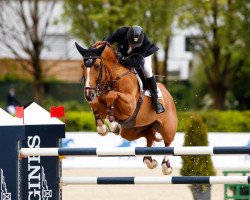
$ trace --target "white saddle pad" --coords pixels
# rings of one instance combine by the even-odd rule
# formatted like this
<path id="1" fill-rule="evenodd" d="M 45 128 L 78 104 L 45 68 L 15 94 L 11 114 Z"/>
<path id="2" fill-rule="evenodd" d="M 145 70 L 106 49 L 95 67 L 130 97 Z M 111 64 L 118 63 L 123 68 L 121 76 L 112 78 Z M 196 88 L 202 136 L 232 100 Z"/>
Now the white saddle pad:
<path id="1" fill-rule="evenodd" d="M 138 80 L 139 88 L 140 86 L 140 91 L 144 91 L 143 88 L 143 84 L 138 74 L 136 74 Z M 160 91 L 159 87 L 157 87 L 158 93 L 158 98 L 160 99 L 164 98 L 163 97 L 161 90 Z M 145 96 L 151 97 L 151 94 L 149 90 L 145 90 Z"/>

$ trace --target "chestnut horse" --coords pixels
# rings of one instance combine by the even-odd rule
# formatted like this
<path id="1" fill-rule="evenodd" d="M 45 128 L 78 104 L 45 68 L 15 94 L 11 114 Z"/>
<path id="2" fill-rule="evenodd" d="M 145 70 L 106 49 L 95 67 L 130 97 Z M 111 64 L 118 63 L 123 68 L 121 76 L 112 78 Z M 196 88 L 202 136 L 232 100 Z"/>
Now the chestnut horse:
<path id="1" fill-rule="evenodd" d="M 175 105 L 172 97 L 163 84 L 157 84 L 162 93 L 162 97 L 160 100 L 166 111 L 160 114 L 156 114 L 153 106 L 152 99 L 144 94 L 140 88 L 138 82 L 136 75 L 131 69 L 127 68 L 120 64 L 117 58 L 116 50 L 107 42 L 101 41 L 86 49 L 76 44 L 77 49 L 83 57 L 82 70 L 83 68 L 84 92 L 85 99 L 90 103 L 95 119 L 98 133 L 101 135 L 105 135 L 108 133 L 108 129 L 103 120 L 105 119 L 110 130 L 111 131 L 129 141 L 135 140 L 141 137 L 145 137 L 147 142 L 147 147 L 151 147 L 155 141 L 160 142 L 163 138 L 165 146 L 169 146 L 173 140 L 176 132 L 178 123 L 177 118 Z M 162 170 L 165 175 L 170 174 L 172 171 L 168 157 L 164 156 L 162 163 Z M 145 156 L 142 161 L 151 169 L 155 168 L 158 164 L 157 161 L 150 156 Z M 158 138 L 156 133 L 159 132 L 162 138 Z"/>

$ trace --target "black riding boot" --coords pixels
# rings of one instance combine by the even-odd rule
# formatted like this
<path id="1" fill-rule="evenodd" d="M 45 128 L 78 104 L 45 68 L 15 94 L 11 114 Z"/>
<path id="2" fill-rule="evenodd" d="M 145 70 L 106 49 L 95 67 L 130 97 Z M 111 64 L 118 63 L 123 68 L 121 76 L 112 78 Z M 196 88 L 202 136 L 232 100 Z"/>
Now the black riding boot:
<path id="1" fill-rule="evenodd" d="M 152 78 L 148 78 L 146 79 L 149 87 L 150 91 L 153 101 L 155 110 L 157 114 L 163 113 L 165 110 L 163 106 L 158 100 L 158 93 L 157 88 L 156 81 L 154 76 L 150 77 Z"/>

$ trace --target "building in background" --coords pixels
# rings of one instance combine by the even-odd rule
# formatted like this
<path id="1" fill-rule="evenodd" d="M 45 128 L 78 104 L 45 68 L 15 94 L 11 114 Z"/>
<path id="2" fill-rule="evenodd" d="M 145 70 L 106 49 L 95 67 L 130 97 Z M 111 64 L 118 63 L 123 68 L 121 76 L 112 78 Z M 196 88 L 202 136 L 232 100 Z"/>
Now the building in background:
<path id="1" fill-rule="evenodd" d="M 50 70 L 46 70 L 46 77 L 50 77 L 56 79 L 71 82 L 78 82 L 82 74 L 80 66 L 81 57 L 74 46 L 74 42 L 79 40 L 71 37 L 69 33 L 69 27 L 63 23 L 59 22 L 49 27 L 46 37 L 45 43 L 45 47 L 42 52 L 42 62 L 44 68 Z M 181 30 L 177 28 L 173 28 L 173 35 L 171 38 L 170 43 L 168 63 L 169 79 L 174 80 L 185 80 L 189 79 L 191 64 L 193 59 L 193 55 L 190 50 L 191 40 L 191 30 Z M 7 49 L 0 45 L 0 74 L 13 73 L 19 76 L 29 76 L 23 72 L 21 68 L 13 67 L 13 55 Z M 54 20 L 58 21 L 59 18 L 62 12 L 62 2 L 57 2 L 53 15 Z M 53 66 L 53 68 L 49 69 L 50 66 Z"/>

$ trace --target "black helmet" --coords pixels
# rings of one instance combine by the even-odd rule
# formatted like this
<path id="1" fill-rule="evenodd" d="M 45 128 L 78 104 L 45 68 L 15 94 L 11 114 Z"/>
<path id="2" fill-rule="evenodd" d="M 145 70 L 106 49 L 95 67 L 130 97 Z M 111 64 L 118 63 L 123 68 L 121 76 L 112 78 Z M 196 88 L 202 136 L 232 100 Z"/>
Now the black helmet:
<path id="1" fill-rule="evenodd" d="M 130 27 L 127 33 L 127 37 L 128 41 L 132 48 L 140 47 L 142 45 L 144 38 L 144 34 L 143 30 L 140 26 L 136 25 L 135 25 L 131 27 Z"/>

